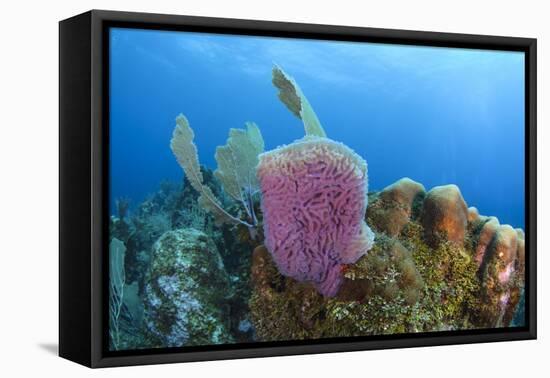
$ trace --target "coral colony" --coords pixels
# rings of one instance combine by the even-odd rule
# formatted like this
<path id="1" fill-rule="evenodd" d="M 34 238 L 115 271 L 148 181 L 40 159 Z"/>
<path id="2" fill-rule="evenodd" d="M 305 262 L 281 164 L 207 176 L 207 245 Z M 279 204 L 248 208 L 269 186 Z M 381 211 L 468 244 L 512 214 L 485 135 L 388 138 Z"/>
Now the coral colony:
<path id="1" fill-rule="evenodd" d="M 111 217 L 110 270 L 110 348 L 114 350 L 386 334 L 516 326 L 523 324 L 523 294 L 525 267 L 525 240 L 523 230 L 500 224 L 497 218 L 481 216 L 475 207 L 469 208 L 456 185 L 437 186 L 426 192 L 424 186 L 406 177 L 378 192 L 368 193 L 367 165 L 364 159 L 344 144 L 329 138 L 298 84 L 279 67 L 273 67 L 273 83 L 283 104 L 304 123 L 305 137 L 267 152 L 258 125 L 248 122 L 245 129 L 230 129 L 226 144 L 216 149 L 217 168 L 214 172 L 200 165 L 193 132 L 185 115 L 178 115 L 170 146 L 185 175 L 182 187 L 163 182 L 159 191 L 139 205 L 135 214 L 129 211 L 129 199 L 118 200 L 118 216 Z"/>

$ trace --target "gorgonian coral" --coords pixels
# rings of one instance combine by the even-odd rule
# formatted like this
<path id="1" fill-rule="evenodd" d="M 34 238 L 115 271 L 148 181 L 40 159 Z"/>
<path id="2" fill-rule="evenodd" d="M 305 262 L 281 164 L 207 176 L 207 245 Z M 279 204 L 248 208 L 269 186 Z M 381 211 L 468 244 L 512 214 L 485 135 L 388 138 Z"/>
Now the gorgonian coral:
<path id="1" fill-rule="evenodd" d="M 306 135 L 324 137 L 326 136 L 325 132 L 318 119 L 309 102 L 293 78 L 286 73 L 279 67 L 273 67 L 272 76 L 272 82 L 279 90 L 278 97 L 292 113 L 303 121 Z"/>
<path id="2" fill-rule="evenodd" d="M 252 232 L 257 222 L 253 207 L 253 195 L 257 189 L 256 179 L 254 174 L 259 154 L 263 151 L 264 145 L 261 134 L 257 126 L 252 123 L 247 123 L 247 130 L 230 129 L 230 135 L 226 145 L 219 147 L 216 153 L 216 159 L 218 163 L 218 168 L 215 173 L 216 177 L 220 180 L 225 191 L 230 197 L 236 200 L 243 206 L 247 213 L 248 219 L 242 219 L 229 213 L 222 205 L 221 201 L 217 198 L 209 187 L 203 184 L 203 177 L 200 167 L 196 146 L 193 141 L 194 133 L 184 115 L 180 114 L 176 119 L 176 124 L 170 146 L 178 162 L 184 171 L 192 187 L 200 194 L 198 200 L 199 205 L 213 215 L 217 223 L 241 224 L 247 226 Z"/>
<path id="3" fill-rule="evenodd" d="M 229 136 L 226 145 L 217 147 L 215 156 L 218 166 L 214 174 L 220 181 L 226 193 L 234 200 L 242 205 L 253 225 L 257 225 L 257 219 L 254 209 L 254 195 L 259 192 L 259 185 L 256 177 L 255 170 L 258 163 L 258 155 L 264 151 L 264 142 L 260 131 L 257 125 L 251 122 L 246 122 L 247 129 L 230 129 Z"/>

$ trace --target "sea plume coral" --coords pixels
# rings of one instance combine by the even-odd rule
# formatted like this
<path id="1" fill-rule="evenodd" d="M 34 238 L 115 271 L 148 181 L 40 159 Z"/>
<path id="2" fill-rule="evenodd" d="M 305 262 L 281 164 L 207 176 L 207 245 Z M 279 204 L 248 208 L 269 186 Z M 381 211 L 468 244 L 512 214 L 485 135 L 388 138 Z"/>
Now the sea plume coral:
<path id="1" fill-rule="evenodd" d="M 373 243 L 373 234 L 363 220 L 367 204 L 367 166 L 364 160 L 345 145 L 325 138 L 307 136 L 291 144 L 260 155 L 258 174 L 262 191 L 262 205 L 264 220 L 265 243 L 281 273 L 301 281 L 312 281 L 320 293 L 327 296 L 335 296 L 342 281 L 341 269 L 343 264 L 353 263 L 370 249 Z"/>
<path id="2" fill-rule="evenodd" d="M 124 300 L 125 275 L 124 262 L 126 248 L 123 242 L 115 238 L 113 238 L 110 243 L 109 248 L 109 281 L 110 285 L 109 290 L 109 328 L 110 342 L 113 349 L 115 350 L 119 349 L 121 331 L 120 322 Z"/>

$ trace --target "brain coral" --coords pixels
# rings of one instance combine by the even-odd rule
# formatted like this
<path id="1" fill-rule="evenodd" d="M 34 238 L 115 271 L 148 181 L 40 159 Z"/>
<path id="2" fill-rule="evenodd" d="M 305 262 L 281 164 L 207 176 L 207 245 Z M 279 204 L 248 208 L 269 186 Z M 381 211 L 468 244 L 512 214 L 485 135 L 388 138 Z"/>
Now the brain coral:
<path id="1" fill-rule="evenodd" d="M 320 293 L 326 296 L 336 296 L 342 280 L 342 265 L 355 262 L 370 249 L 373 244 L 374 235 L 364 221 L 365 212 L 367 204 L 367 169 L 366 162 L 349 148 L 342 144 L 323 137 L 308 136 L 287 146 L 280 147 L 261 155 L 257 172 L 261 187 L 264 222 L 265 243 L 281 273 L 300 281 L 312 281 Z"/>

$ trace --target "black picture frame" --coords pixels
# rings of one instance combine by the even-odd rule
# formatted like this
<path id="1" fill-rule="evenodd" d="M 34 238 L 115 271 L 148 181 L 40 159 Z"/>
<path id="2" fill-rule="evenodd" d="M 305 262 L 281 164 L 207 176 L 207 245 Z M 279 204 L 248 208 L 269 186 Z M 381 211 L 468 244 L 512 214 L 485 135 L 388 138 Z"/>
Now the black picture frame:
<path id="1" fill-rule="evenodd" d="M 94 10 L 59 22 L 59 167 L 60 171 L 59 182 L 59 356 L 90 367 L 101 367 L 288 355 L 393 348 L 536 339 L 536 297 L 536 39 L 338 26 L 122 12 Z M 108 29 L 115 26 L 151 29 L 197 31 L 246 35 L 292 37 L 352 41 L 518 51 L 525 52 L 525 106 L 526 242 L 525 327 L 491 329 L 302 341 L 243 344 L 121 352 L 109 352 L 106 346 L 106 308 L 108 269 L 107 259 L 108 243 L 109 98 Z"/>

